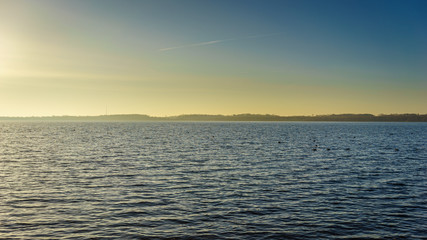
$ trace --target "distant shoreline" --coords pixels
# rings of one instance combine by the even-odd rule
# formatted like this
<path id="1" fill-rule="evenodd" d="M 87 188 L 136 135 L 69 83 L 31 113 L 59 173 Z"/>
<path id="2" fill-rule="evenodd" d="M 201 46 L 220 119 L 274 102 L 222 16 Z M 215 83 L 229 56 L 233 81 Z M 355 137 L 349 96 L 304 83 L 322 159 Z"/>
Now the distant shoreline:
<path id="1" fill-rule="evenodd" d="M 90 121 L 94 122 L 101 121 L 180 121 L 251 121 L 272 121 L 276 122 L 293 121 L 305 121 L 326 122 L 330 121 L 335 122 L 427 122 L 427 114 L 395 114 L 383 115 L 361 114 L 337 114 L 327 115 L 305 116 L 284 116 L 265 114 L 247 114 L 225 115 L 213 115 L 193 114 L 163 117 L 153 117 L 148 115 L 138 114 L 119 114 L 115 115 L 83 116 L 54 116 L 32 117 L 0 117 L 0 121 Z"/>

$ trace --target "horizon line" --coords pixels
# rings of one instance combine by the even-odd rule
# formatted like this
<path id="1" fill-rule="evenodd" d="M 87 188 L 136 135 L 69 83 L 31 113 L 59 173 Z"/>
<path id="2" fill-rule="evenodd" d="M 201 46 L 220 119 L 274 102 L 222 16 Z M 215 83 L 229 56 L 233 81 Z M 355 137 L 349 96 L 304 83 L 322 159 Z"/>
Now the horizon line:
<path id="1" fill-rule="evenodd" d="M 138 113 L 127 113 L 109 114 L 87 115 L 44 115 L 22 116 L 10 116 L 0 115 L 0 118 L 39 118 L 62 117 L 97 117 L 120 116 L 128 116 L 132 115 L 137 116 L 145 116 L 153 118 L 169 118 L 183 116 L 222 116 L 226 117 L 230 116 L 249 115 L 267 116 L 286 117 L 314 117 L 329 116 L 352 115 L 364 115 L 379 116 L 402 115 L 427 115 L 427 113 L 416 113 L 407 112 L 403 113 L 381 113 L 377 114 L 369 113 L 342 113 L 320 114 L 312 114 L 290 115 L 283 115 L 268 113 L 263 114 L 259 113 L 246 113 L 224 114 L 220 114 L 192 113 L 188 113 L 173 115 L 153 115 Z"/>

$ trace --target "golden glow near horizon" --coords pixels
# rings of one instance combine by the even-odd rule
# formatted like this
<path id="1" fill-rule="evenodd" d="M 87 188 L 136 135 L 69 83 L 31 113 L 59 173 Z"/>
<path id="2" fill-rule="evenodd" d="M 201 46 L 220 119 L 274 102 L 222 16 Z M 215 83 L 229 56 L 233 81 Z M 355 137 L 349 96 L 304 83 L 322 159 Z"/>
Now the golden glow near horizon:
<path id="1" fill-rule="evenodd" d="M 424 57 L 415 64 L 401 66 L 406 60 L 405 51 L 414 51 L 418 49 L 389 49 L 391 54 L 403 59 L 387 60 L 388 54 L 378 55 L 387 48 L 376 49 L 375 43 L 358 36 L 365 42 L 359 43 L 350 38 L 341 45 L 327 42 L 339 37 L 340 32 L 334 28 L 321 33 L 298 26 L 294 32 L 290 29 L 281 29 L 266 16 L 258 16 L 256 23 L 239 25 L 232 13 L 226 12 L 219 24 L 214 18 L 221 15 L 220 8 L 211 10 L 204 9 L 201 2 L 191 6 L 200 12 L 184 10 L 174 2 L 165 2 L 186 12 L 168 12 L 155 2 L 128 2 L 128 6 L 122 6 L 117 3 L 98 1 L 24 1 L 1 0 L 0 5 L 0 116 L 102 115 L 107 104 L 110 115 L 132 113 L 165 116 L 184 114 L 235 114 L 244 113 L 288 115 L 299 115 L 353 113 L 427 113 L 427 88 L 423 66 Z M 319 40 L 311 43 L 307 37 L 313 38 L 318 36 Z M 330 23 L 328 19 L 323 19 L 326 27 Z M 159 12 L 168 19 L 159 18 Z M 293 17 L 303 19 L 306 15 Z M 244 15 L 251 13 L 239 12 Z M 203 30 L 210 27 L 211 31 Z"/>

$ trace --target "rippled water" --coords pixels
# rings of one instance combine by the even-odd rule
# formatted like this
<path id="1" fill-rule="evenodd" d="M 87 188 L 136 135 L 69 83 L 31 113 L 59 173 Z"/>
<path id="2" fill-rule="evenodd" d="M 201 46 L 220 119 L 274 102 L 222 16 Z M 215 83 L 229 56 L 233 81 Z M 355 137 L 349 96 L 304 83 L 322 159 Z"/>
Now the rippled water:
<path id="1" fill-rule="evenodd" d="M 268 239 L 375 238 L 415 239 L 427 238 L 427 123 L 225 123 L 179 122 L 107 123 L 44 123 L 0 122 L 0 238 L 49 239 L 76 239 L 99 238 L 134 239 Z"/>

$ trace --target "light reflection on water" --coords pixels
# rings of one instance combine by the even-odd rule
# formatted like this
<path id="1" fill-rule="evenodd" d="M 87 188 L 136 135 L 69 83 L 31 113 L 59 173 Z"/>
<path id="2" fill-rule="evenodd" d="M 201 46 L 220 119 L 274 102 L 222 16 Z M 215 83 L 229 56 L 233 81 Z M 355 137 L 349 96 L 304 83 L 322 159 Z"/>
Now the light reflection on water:
<path id="1" fill-rule="evenodd" d="M 367 238 L 426 238 L 427 192 L 427 159 L 426 142 L 427 124 L 423 123 L 214 123 L 193 122 L 181 123 L 37 123 L 1 122 L 0 127 L 0 238 L 145 238 L 248 239 Z"/>

